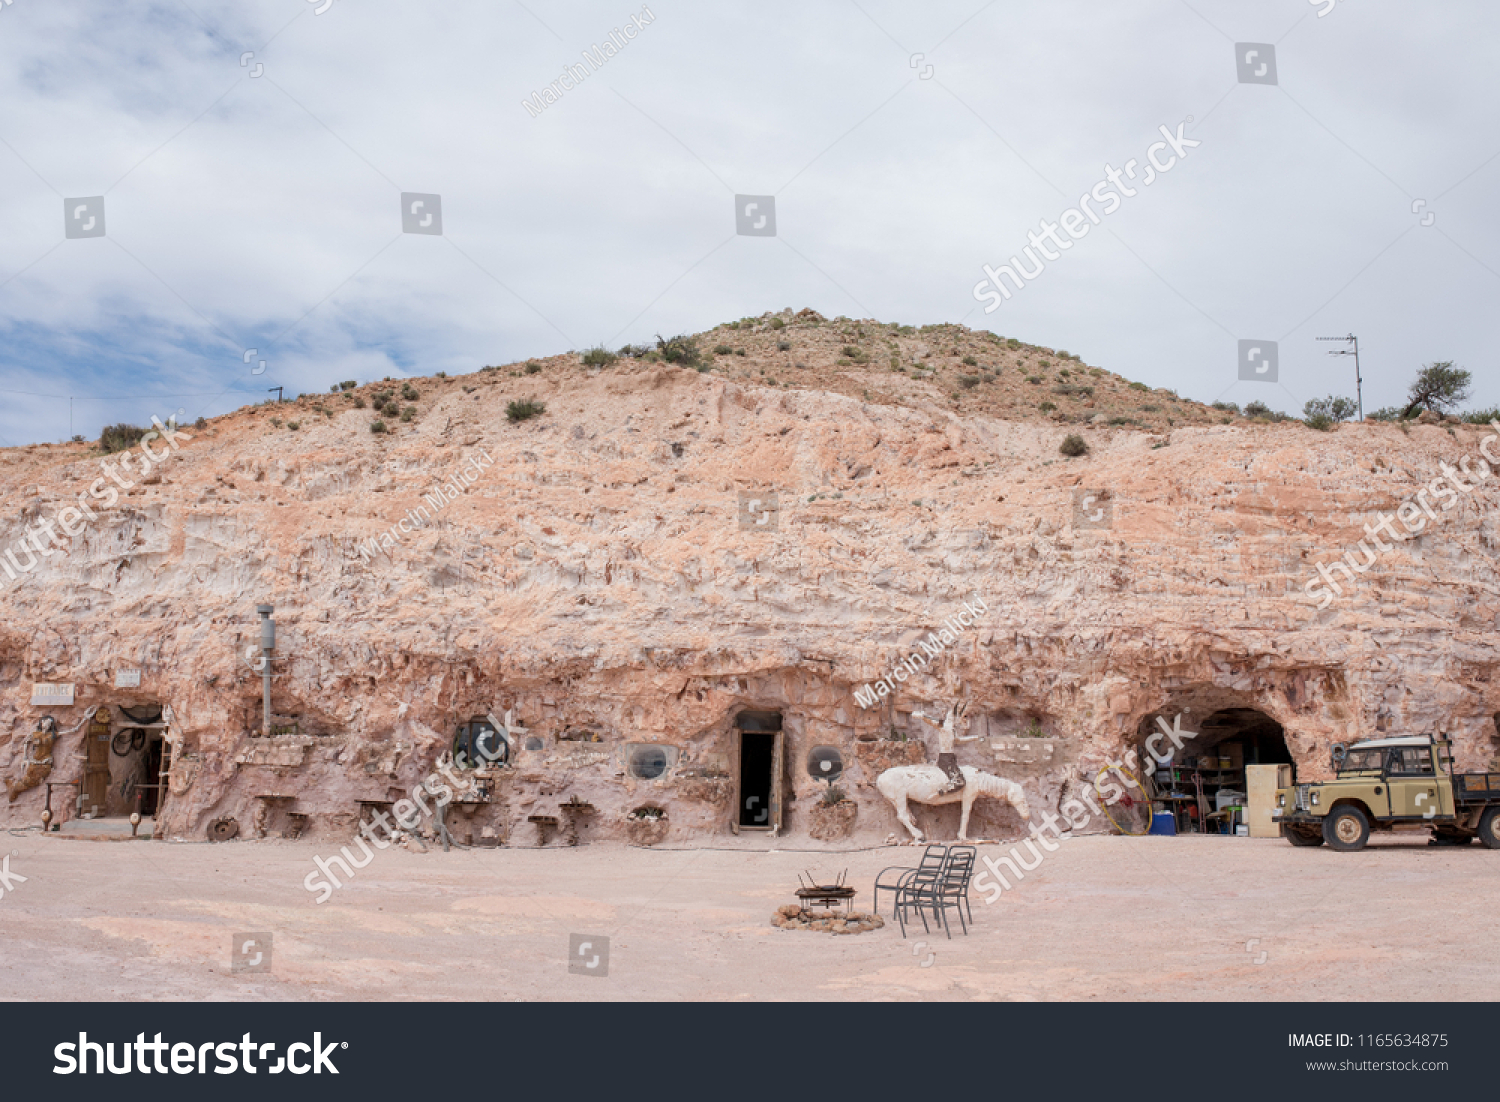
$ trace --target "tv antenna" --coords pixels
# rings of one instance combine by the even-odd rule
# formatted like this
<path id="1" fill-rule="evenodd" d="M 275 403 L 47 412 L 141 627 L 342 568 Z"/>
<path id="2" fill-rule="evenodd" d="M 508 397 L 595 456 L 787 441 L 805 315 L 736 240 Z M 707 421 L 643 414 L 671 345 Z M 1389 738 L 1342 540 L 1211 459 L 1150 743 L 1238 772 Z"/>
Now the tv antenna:
<path id="1" fill-rule="evenodd" d="M 273 391 L 277 393 L 278 397 L 277 399 L 278 403 L 282 401 L 282 392 L 285 387 L 278 386 L 274 387 L 268 388 L 268 392 Z"/>
<path id="2" fill-rule="evenodd" d="M 1319 341 L 1332 341 L 1345 342 L 1351 345 L 1353 349 L 1329 350 L 1328 354 L 1335 355 L 1353 356 L 1355 361 L 1356 375 L 1357 400 L 1359 412 L 1359 420 L 1363 422 L 1362 397 L 1362 380 L 1359 366 L 1357 337 L 1351 333 L 1342 337 L 1320 337 L 1315 339 Z"/>

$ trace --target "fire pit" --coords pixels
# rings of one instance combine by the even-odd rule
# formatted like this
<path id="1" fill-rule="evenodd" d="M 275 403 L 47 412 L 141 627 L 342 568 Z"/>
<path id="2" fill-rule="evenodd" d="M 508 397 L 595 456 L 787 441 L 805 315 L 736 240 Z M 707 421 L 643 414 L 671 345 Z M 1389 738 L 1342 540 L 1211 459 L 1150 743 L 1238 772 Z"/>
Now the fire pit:
<path id="1" fill-rule="evenodd" d="M 847 869 L 840 873 L 836 883 L 831 885 L 817 885 L 809 874 L 804 881 L 803 874 L 799 874 L 799 883 L 804 884 L 795 893 L 801 903 L 810 913 L 813 908 L 821 907 L 830 912 L 842 904 L 847 914 L 852 912 L 852 902 L 857 893 L 856 889 L 845 884 Z"/>

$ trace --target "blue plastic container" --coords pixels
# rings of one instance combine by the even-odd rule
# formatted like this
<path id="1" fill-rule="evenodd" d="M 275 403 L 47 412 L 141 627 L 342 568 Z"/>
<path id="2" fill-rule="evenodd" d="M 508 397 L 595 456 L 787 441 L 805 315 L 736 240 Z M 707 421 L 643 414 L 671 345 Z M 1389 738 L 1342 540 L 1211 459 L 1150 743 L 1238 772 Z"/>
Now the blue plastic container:
<path id="1" fill-rule="evenodd" d="M 1152 823 L 1148 834 L 1152 835 L 1175 836 L 1177 832 L 1174 813 L 1167 811 L 1158 811 L 1153 813 Z"/>

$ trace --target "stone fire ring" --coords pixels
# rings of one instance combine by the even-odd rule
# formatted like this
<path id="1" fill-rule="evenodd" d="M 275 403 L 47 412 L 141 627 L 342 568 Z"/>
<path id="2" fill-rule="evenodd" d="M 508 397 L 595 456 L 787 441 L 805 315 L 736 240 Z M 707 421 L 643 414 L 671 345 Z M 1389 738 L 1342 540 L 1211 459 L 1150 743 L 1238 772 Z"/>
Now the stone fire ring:
<path id="1" fill-rule="evenodd" d="M 856 912 L 845 914 L 830 914 L 825 911 L 818 913 L 796 904 L 789 904 L 778 908 L 770 921 L 773 926 L 784 929 L 810 930 L 838 934 L 854 934 L 882 928 L 886 923 L 881 916 Z"/>

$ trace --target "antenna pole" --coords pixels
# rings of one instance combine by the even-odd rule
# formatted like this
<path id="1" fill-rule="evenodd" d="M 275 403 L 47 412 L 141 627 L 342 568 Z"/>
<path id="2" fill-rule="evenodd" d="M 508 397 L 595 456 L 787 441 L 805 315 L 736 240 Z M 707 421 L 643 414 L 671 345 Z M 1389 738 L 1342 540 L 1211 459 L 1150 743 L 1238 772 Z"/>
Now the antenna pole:
<path id="1" fill-rule="evenodd" d="M 1356 376 L 1357 403 L 1359 414 L 1359 420 L 1363 422 L 1362 387 L 1362 379 L 1358 356 L 1358 344 L 1357 337 L 1351 333 L 1342 337 L 1320 337 L 1315 339 L 1319 341 L 1331 341 L 1344 342 L 1352 345 L 1352 351 L 1348 349 L 1340 350 L 1330 350 L 1329 355 L 1352 355 L 1355 362 Z"/>

